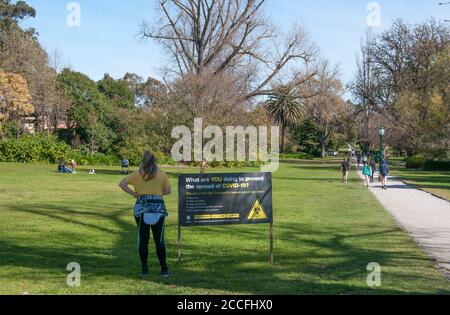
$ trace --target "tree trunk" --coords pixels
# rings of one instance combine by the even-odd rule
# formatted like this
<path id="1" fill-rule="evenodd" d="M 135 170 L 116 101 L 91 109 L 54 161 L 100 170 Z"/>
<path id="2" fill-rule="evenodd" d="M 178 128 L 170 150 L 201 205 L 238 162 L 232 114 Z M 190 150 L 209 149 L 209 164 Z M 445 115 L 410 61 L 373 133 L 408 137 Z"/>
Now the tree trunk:
<path id="1" fill-rule="evenodd" d="M 321 157 L 324 158 L 326 157 L 326 148 L 325 141 L 322 141 L 321 139 Z"/>
<path id="2" fill-rule="evenodd" d="M 320 134 L 320 139 L 321 153 L 321 157 L 324 158 L 326 157 L 326 148 L 329 136 L 322 134 L 321 136 Z"/>
<path id="3" fill-rule="evenodd" d="M 281 153 L 285 153 L 285 134 L 286 126 L 282 124 L 281 127 L 282 131 L 281 138 Z"/>

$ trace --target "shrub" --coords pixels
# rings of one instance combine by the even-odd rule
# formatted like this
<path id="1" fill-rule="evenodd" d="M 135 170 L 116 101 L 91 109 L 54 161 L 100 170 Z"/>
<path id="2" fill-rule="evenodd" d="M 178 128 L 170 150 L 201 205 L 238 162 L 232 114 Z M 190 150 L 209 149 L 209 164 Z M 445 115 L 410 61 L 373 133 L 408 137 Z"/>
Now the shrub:
<path id="1" fill-rule="evenodd" d="M 293 160 L 311 160 L 315 158 L 311 155 L 307 153 L 292 153 L 290 154 L 280 154 L 280 159 Z"/>
<path id="2" fill-rule="evenodd" d="M 448 160 L 438 160 L 428 159 L 422 156 L 413 156 L 415 157 L 411 157 L 406 160 L 406 168 L 413 169 L 422 169 L 426 171 L 446 171 L 450 170 L 450 161 Z"/>
<path id="3" fill-rule="evenodd" d="M 427 160 L 423 165 L 423 169 L 426 171 L 450 171 L 450 161 L 448 160 Z"/>
<path id="4" fill-rule="evenodd" d="M 212 161 L 207 163 L 207 167 L 210 168 L 258 168 L 265 164 L 264 162 L 260 161 Z M 199 167 L 200 163 L 198 162 L 191 162 L 187 164 L 192 167 Z"/>
<path id="5" fill-rule="evenodd" d="M 425 162 L 426 162 L 426 158 L 422 156 L 414 156 L 406 159 L 406 168 L 411 169 L 418 169 L 422 168 Z"/>
<path id="6" fill-rule="evenodd" d="M 34 163 L 40 162 L 55 163 L 59 160 L 65 158 L 70 151 L 70 147 L 66 144 L 57 140 L 57 138 L 53 136 L 41 135 L 36 135 L 34 136 L 28 135 L 17 138 L 10 138 L 0 141 L 0 161 L 5 162 Z"/>

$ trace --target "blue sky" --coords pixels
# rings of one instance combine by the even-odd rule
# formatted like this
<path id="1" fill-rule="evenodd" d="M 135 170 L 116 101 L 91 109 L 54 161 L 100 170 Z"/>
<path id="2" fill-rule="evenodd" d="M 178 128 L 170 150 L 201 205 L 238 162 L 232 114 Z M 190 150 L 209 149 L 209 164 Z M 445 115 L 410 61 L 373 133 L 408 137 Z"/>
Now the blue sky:
<path id="1" fill-rule="evenodd" d="M 134 72 L 145 77 L 151 76 L 159 78 L 159 68 L 164 65 L 165 59 L 161 50 L 155 42 L 140 42 L 136 36 L 141 21 L 154 19 L 155 0 L 78 0 L 81 10 L 81 27 L 68 27 L 66 20 L 69 13 L 65 7 L 72 1 L 60 0 L 27 0 L 37 11 L 37 18 L 26 21 L 23 25 L 35 27 L 40 34 L 39 39 L 48 52 L 57 49 L 62 53 L 65 63 L 70 64 L 73 69 L 88 74 L 93 80 L 100 80 L 106 72 L 116 78 L 120 78 L 127 72 Z M 275 24 L 286 30 L 295 22 L 303 25 L 320 48 L 322 54 L 333 62 L 341 65 L 344 83 L 350 81 L 355 71 L 355 57 L 359 50 L 360 41 L 367 28 L 367 17 L 370 13 L 366 6 L 373 1 L 367 0 L 267 0 L 265 11 Z M 393 19 L 400 18 L 413 23 L 420 22 L 432 17 L 439 19 L 450 19 L 450 5 L 444 6 L 437 5 L 440 0 L 380 0 L 381 16 L 382 26 L 374 28 L 374 32 L 379 32 L 388 26 Z"/>

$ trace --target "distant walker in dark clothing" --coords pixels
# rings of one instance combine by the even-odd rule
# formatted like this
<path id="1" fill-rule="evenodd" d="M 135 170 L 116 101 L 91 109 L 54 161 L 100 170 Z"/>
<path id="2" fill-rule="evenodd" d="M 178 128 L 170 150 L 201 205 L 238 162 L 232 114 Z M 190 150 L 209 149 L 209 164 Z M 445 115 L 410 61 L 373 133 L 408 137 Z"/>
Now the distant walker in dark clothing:
<path id="1" fill-rule="evenodd" d="M 341 170 L 343 178 L 343 181 L 346 183 L 348 183 L 348 178 L 350 167 L 350 159 L 344 159 L 344 160 L 341 166 Z"/>
<path id="2" fill-rule="evenodd" d="M 387 161 L 385 157 L 382 162 L 380 168 L 380 174 L 382 182 L 382 188 L 383 190 L 387 190 L 387 180 L 389 173 L 389 166 Z"/>
<path id="3" fill-rule="evenodd" d="M 121 163 L 122 165 L 122 174 L 128 174 L 129 170 L 129 167 L 130 163 L 128 159 L 123 159 Z"/>

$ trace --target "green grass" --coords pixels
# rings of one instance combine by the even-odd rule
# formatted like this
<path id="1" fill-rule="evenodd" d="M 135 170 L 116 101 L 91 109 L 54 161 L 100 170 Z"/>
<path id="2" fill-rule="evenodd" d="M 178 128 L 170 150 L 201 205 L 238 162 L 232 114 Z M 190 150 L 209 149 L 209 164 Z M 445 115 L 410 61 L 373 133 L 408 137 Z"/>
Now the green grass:
<path id="1" fill-rule="evenodd" d="M 424 171 L 407 169 L 398 167 L 394 167 L 391 175 L 397 176 L 409 184 L 416 186 L 419 188 L 429 192 L 446 199 L 450 201 L 450 171 Z"/>
<path id="2" fill-rule="evenodd" d="M 166 280 L 159 279 L 157 262 L 153 244 L 150 249 L 151 276 L 146 280 L 140 280 L 137 276 L 139 265 L 136 247 L 136 231 L 132 214 L 132 199 L 123 194 L 118 187 L 121 176 L 118 169 L 100 169 L 97 176 L 89 176 L 84 168 L 78 175 L 55 174 L 55 166 L 40 165 L 0 164 L 0 294 L 145 294 L 357 294 L 450 293 L 450 284 L 437 270 L 427 256 L 394 221 L 360 182 L 356 174 L 352 174 L 351 182 L 347 185 L 340 183 L 339 164 L 329 162 L 325 164 L 293 161 L 283 164 L 274 177 L 274 233 L 275 265 L 268 264 L 268 225 L 183 228 L 184 262 L 180 265 L 176 261 L 177 217 L 176 173 L 198 171 L 187 169 L 168 169 L 175 192 L 166 200 L 171 213 L 166 232 L 169 262 L 174 276 Z M 80 262 L 82 270 L 81 287 L 71 288 L 66 285 L 66 265 L 71 262 Z M 365 267 L 371 262 L 378 262 L 382 267 L 382 286 L 377 288 L 369 288 L 366 283 L 368 272 Z"/>

